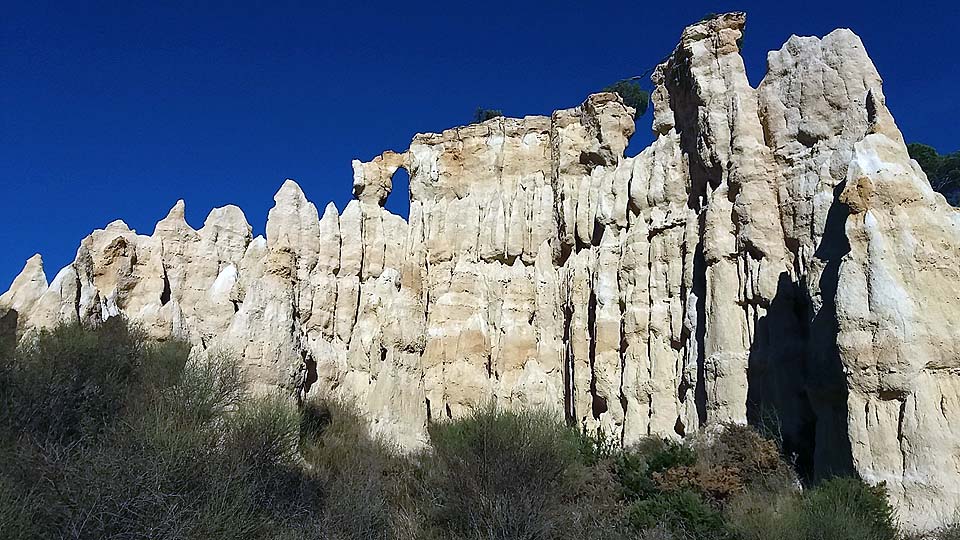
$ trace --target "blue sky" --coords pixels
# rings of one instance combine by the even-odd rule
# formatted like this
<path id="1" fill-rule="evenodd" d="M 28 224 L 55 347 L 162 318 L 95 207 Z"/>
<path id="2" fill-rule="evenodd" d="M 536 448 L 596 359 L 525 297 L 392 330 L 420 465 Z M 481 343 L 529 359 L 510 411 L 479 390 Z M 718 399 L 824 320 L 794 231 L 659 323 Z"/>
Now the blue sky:
<path id="1" fill-rule="evenodd" d="M 821 36 L 838 27 L 851 27 L 863 40 L 884 79 L 887 101 L 908 141 L 924 141 L 944 152 L 960 149 L 960 62 L 956 42 L 960 10 L 956 2 L 640 2 L 512 2 L 473 3 L 241 2 L 6 2 L 0 20 L 0 254 L 0 290 L 5 290 L 30 255 L 42 253 L 48 278 L 72 260 L 81 238 L 117 217 L 147 235 L 179 197 L 186 200 L 187 220 L 198 229 L 211 208 L 233 203 L 243 208 L 256 233 L 262 234 L 273 195 L 285 178 L 295 178 L 319 208 L 332 199 L 341 209 L 350 198 L 352 158 L 368 159 L 386 149 L 404 150 L 413 135 L 468 123 L 477 105 L 501 109 L 509 116 L 546 113 L 578 104 L 587 94 L 621 78 L 642 73 L 670 52 L 684 26 L 711 12 L 748 11 L 744 55 L 751 80 L 757 84 L 764 74 L 766 51 L 778 48 L 792 34 Z M 632 149 L 637 152 L 649 139 L 650 114 L 640 120 Z M 394 193 L 387 206 L 404 213 L 405 193 Z"/>

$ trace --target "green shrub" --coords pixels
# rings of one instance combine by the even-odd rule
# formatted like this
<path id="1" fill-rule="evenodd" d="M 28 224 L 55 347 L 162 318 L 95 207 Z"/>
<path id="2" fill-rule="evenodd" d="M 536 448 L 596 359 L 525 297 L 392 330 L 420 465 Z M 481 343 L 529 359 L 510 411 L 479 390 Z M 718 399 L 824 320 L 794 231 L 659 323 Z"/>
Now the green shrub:
<path id="1" fill-rule="evenodd" d="M 548 413 L 535 411 L 518 413 L 487 406 L 476 410 L 462 419 L 434 424 L 429 428 L 433 449 L 422 457 L 422 469 L 426 484 L 424 491 L 434 497 L 428 509 L 429 517 L 436 528 L 455 538 L 560 538 L 607 537 L 618 534 L 619 520 L 613 511 L 615 488 L 611 478 L 590 470 L 583 464 L 582 439 Z"/>
<path id="2" fill-rule="evenodd" d="M 19 437 L 26 437 L 47 441 L 72 441 L 98 433 L 118 416 L 128 394 L 140 377 L 144 350 L 142 333 L 130 328 L 119 318 L 112 318 L 91 331 L 79 325 L 64 325 L 50 331 L 42 331 L 35 338 L 4 358 L 5 386 L 0 405 L 0 428 Z"/>
<path id="3" fill-rule="evenodd" d="M 884 486 L 870 486 L 856 478 L 833 478 L 822 483 L 803 497 L 800 507 L 799 520 L 796 526 L 803 538 L 817 539 L 872 540 L 894 540 L 899 536 L 892 509 L 888 503 Z"/>
<path id="4" fill-rule="evenodd" d="M 606 436 L 602 429 L 598 429 L 597 433 L 590 433 L 585 429 L 570 428 L 572 435 L 578 444 L 580 459 L 583 464 L 590 466 L 595 466 L 615 459 L 621 451 L 619 443 L 614 439 Z"/>
<path id="5" fill-rule="evenodd" d="M 795 527 L 800 501 L 800 494 L 796 492 L 771 493 L 767 491 L 746 491 L 734 497 L 725 505 L 724 514 L 729 526 L 739 540 L 785 540 L 798 538 Z"/>
<path id="6" fill-rule="evenodd" d="M 260 538 L 284 531 L 303 504 L 287 504 L 290 483 L 277 480 L 292 478 L 302 484 L 301 476 L 293 473 L 297 420 L 292 408 L 284 409 L 279 401 L 257 400 L 242 403 L 243 378 L 238 363 L 217 355 L 207 361 L 188 360 L 189 346 L 175 342 L 149 343 L 138 329 L 115 317 L 97 326 L 70 325 L 39 333 L 36 338 L 4 358 L 2 429 L 0 433 L 4 455 L 0 462 L 0 515 L 3 538 Z"/>
<path id="7" fill-rule="evenodd" d="M 803 494 L 750 492 L 736 498 L 726 509 L 727 519 L 739 537 L 745 540 L 893 540 L 900 537 L 883 487 L 870 487 L 859 480 L 850 478 L 834 478 Z"/>
<path id="8" fill-rule="evenodd" d="M 416 514 L 417 509 L 410 503 L 408 491 L 412 482 L 412 467 L 392 446 L 369 434 L 363 419 L 349 407 L 334 402 L 322 403 L 309 401 L 301 408 L 300 425 L 301 451 L 316 480 L 321 498 L 319 508 L 309 520 L 308 533 L 324 537 L 342 539 L 379 539 L 402 538 L 405 534 L 416 532 L 417 520 L 411 520 L 404 528 L 400 525 L 409 514 Z"/>
<path id="9" fill-rule="evenodd" d="M 637 118 L 642 117 L 649 105 L 650 94 L 640 86 L 640 83 L 634 79 L 624 79 L 613 84 L 603 89 L 604 92 L 614 92 L 618 94 L 626 105 L 630 106 L 635 110 L 634 117 Z"/>
<path id="10" fill-rule="evenodd" d="M 616 476 L 628 499 L 643 499 L 653 496 L 660 491 L 656 481 L 654 475 L 675 467 L 695 465 L 696 455 L 692 449 L 680 442 L 654 437 L 648 437 L 631 447 L 624 450 L 617 459 L 615 464 Z"/>
<path id="11" fill-rule="evenodd" d="M 0 538 L 7 540 L 31 540 L 44 537 L 40 527 L 34 523 L 34 509 L 42 502 L 35 494 L 34 489 L 23 489 L 23 486 L 16 485 L 4 476 L 0 474 Z"/>
<path id="12" fill-rule="evenodd" d="M 960 151 L 942 155 L 938 153 L 936 149 L 928 145 L 917 143 L 909 143 L 907 147 L 910 157 L 916 160 L 927 177 L 929 182 L 933 189 L 943 194 L 952 205 L 957 206 L 960 202 Z"/>
<path id="13" fill-rule="evenodd" d="M 295 406 L 289 397 L 274 395 L 247 400 L 240 403 L 236 411 L 227 417 L 224 438 L 221 448 L 226 463 L 235 469 L 262 496 L 259 504 L 268 506 L 295 503 L 287 497 L 289 491 L 298 488 L 300 478 L 297 469 L 297 456 L 299 436 L 299 416 Z"/>
<path id="14" fill-rule="evenodd" d="M 474 114 L 474 122 L 479 123 L 484 122 L 491 119 L 504 116 L 501 110 L 478 107 Z"/>
<path id="15" fill-rule="evenodd" d="M 732 538 L 721 514 L 702 500 L 697 494 L 690 491 L 678 491 L 663 494 L 633 503 L 629 512 L 630 523 L 635 529 L 642 530 L 654 529 L 658 526 L 663 526 L 679 538 L 694 540 L 708 540 Z"/>
<path id="16" fill-rule="evenodd" d="M 175 384 L 157 390 L 159 395 L 155 398 L 156 404 L 164 408 L 164 415 L 186 426 L 203 426 L 222 417 L 228 412 L 235 409 L 244 397 L 245 381 L 240 364 L 234 359 L 221 353 L 212 353 L 206 358 L 193 358 L 186 360 L 176 379 Z"/>
<path id="17" fill-rule="evenodd" d="M 314 400 L 310 400 L 302 403 L 299 412 L 299 441 L 301 448 L 305 448 L 317 442 L 323 434 L 327 427 L 331 425 L 333 421 L 333 412 L 327 403 Z"/>

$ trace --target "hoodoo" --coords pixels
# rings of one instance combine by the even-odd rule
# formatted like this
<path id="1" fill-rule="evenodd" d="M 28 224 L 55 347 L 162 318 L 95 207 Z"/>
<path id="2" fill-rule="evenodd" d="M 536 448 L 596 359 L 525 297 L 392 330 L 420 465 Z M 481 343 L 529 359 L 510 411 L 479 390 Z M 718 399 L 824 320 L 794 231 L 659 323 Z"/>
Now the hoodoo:
<path id="1" fill-rule="evenodd" d="M 719 422 L 778 422 L 788 451 L 811 478 L 855 472 L 871 483 L 885 482 L 903 523 L 925 529 L 950 520 L 960 505 L 960 422 L 960 356 L 960 244 L 960 215 L 931 186 L 908 152 L 885 103 L 881 81 L 859 38 L 847 29 L 820 38 L 794 37 L 768 56 L 768 73 L 757 89 L 750 86 L 738 48 L 746 16 L 731 12 L 685 28 L 676 50 L 653 72 L 654 142 L 634 158 L 623 154 L 634 128 L 633 111 L 614 93 L 591 94 L 580 106 L 543 117 L 505 118 L 414 137 L 409 149 L 354 163 L 353 199 L 340 214 L 331 203 L 320 212 L 291 179 L 280 187 L 263 236 L 254 238 L 242 211 L 230 206 L 213 210 L 199 231 L 186 224 L 181 200 L 147 237 L 116 221 L 84 238 L 74 261 L 47 284 L 39 255 L 31 259 L 0 302 L 3 327 L 26 338 L 33 329 L 124 314 L 161 339 L 173 336 L 193 342 L 195 355 L 222 348 L 240 356 L 256 386 L 282 386 L 299 395 L 333 395 L 357 405 L 375 431 L 407 447 L 423 446 L 429 420 L 455 416 L 488 399 L 509 407 L 547 407 L 574 424 L 631 442 L 651 433 L 680 438 Z M 411 175 L 409 220 L 383 209 L 393 174 L 402 167 Z"/>

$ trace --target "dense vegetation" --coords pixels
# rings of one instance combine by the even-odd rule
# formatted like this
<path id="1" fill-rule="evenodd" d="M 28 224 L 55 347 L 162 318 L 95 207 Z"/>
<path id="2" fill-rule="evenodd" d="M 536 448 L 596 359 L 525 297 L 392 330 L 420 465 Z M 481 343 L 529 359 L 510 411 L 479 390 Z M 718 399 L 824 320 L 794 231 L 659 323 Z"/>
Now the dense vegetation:
<path id="1" fill-rule="evenodd" d="M 283 396 L 245 396 L 241 369 L 228 358 L 188 360 L 187 347 L 177 343 L 148 343 L 140 332 L 113 318 L 95 329 L 69 325 L 40 335 L 35 341 L 0 355 L 0 539 L 68 538 L 83 539 L 587 539 L 810 539 L 883 540 L 899 538 L 882 487 L 870 487 L 855 479 L 834 479 L 800 492 L 791 468 L 781 457 L 777 445 L 746 427 L 733 426 L 687 443 L 650 438 L 628 448 L 579 433 L 541 412 L 514 413 L 486 406 L 464 419 L 430 425 L 431 449 L 407 455 L 368 435 L 360 418 L 345 407 L 309 402 L 298 407 Z M 958 539 L 957 529 L 944 532 L 942 538 Z"/>
<path id="2" fill-rule="evenodd" d="M 943 194 L 950 203 L 955 206 L 960 206 L 960 150 L 950 154 L 940 155 L 935 148 L 924 144 L 916 143 L 907 144 L 910 157 L 916 160 L 927 176 L 932 187 L 937 191 Z"/>

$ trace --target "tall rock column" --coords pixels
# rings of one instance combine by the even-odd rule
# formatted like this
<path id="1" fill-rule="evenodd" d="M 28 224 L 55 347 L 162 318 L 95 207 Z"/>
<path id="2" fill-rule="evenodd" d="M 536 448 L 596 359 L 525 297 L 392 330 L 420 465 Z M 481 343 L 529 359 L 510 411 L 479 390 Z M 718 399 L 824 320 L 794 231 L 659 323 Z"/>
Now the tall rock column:
<path id="1" fill-rule="evenodd" d="M 680 43 L 666 63 L 658 67 L 654 76 L 655 131 L 667 137 L 672 129 L 679 133 L 680 145 L 689 160 L 688 203 L 700 213 L 699 245 L 694 250 L 703 255 L 703 287 L 694 287 L 693 293 L 703 306 L 698 381 L 704 395 L 703 422 L 747 421 L 748 370 L 760 361 L 751 357 L 755 330 L 777 292 L 780 277 L 790 271 L 778 210 L 779 170 L 765 141 L 755 91 L 749 84 L 738 48 L 745 24 L 744 13 L 732 13 L 709 19 L 684 29 Z"/>
<path id="2" fill-rule="evenodd" d="M 960 504 L 960 428 L 954 420 L 960 411 L 960 330 L 954 322 L 960 306 L 960 279 L 956 263 L 960 255 L 960 213 L 934 192 L 917 164 L 911 160 L 878 91 L 874 91 L 871 133 L 856 143 L 842 198 L 851 210 L 845 226 L 851 249 L 840 265 L 836 306 L 839 325 L 838 341 L 848 388 L 847 427 L 855 469 L 869 482 L 886 482 L 902 519 L 912 528 L 927 529 L 954 519 Z"/>

